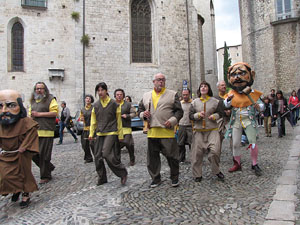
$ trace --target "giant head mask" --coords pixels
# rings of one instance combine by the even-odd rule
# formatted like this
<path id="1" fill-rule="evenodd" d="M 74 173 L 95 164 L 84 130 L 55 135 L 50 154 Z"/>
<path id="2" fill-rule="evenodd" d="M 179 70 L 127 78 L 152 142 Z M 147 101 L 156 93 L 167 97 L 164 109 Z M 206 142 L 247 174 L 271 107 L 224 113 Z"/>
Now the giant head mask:
<path id="1" fill-rule="evenodd" d="M 1 90 L 0 93 L 0 124 L 4 125 L 8 125 L 16 123 L 19 119 L 27 116 L 26 111 L 26 110 L 23 105 L 22 100 L 19 93 L 17 91 L 13 90 Z"/>
<path id="2" fill-rule="evenodd" d="M 240 63 L 236 63 L 230 67 L 229 67 L 227 75 L 229 86 L 240 93 L 247 87 L 249 87 L 253 84 L 255 77 L 255 72 L 251 70 L 251 68 L 249 64 L 242 62 L 238 62 Z"/>

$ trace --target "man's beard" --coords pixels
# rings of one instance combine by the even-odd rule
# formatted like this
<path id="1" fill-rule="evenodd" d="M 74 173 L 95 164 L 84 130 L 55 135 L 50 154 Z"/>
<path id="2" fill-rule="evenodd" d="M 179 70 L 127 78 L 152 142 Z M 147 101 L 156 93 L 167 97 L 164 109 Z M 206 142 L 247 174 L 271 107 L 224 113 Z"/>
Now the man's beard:
<path id="1" fill-rule="evenodd" d="M 9 112 L 4 112 L 0 114 L 0 124 L 5 125 L 10 125 L 16 123 L 20 118 L 20 113 L 16 115 Z M 3 119 L 1 118 L 5 116 L 10 118 L 5 118 Z"/>
<path id="2" fill-rule="evenodd" d="M 34 99 L 37 100 L 42 100 L 45 96 L 45 95 L 34 93 Z"/>

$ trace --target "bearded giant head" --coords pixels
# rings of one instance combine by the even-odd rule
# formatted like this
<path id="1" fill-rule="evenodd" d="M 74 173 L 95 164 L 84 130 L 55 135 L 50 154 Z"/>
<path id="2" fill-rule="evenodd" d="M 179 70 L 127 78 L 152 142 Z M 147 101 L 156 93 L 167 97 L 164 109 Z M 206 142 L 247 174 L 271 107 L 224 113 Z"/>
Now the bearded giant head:
<path id="1" fill-rule="evenodd" d="M 255 72 L 251 70 L 251 68 L 249 64 L 243 62 L 239 62 L 237 63 L 236 63 L 230 67 L 229 67 L 227 75 L 228 82 L 230 87 L 240 93 L 247 87 L 251 87 L 254 81 L 255 77 Z"/>
<path id="2" fill-rule="evenodd" d="M 23 105 L 21 96 L 20 95 L 17 91 L 13 90 L 1 90 L 0 93 L 0 124 L 3 125 L 10 125 L 15 123 L 21 118 L 23 118 L 27 116 L 26 110 Z"/>

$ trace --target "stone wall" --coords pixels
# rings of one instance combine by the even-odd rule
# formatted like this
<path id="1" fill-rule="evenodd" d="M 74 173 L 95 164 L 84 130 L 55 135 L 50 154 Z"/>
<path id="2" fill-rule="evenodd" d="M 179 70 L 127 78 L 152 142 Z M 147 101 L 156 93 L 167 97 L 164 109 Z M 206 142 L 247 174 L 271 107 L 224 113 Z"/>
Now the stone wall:
<path id="1" fill-rule="evenodd" d="M 25 105 L 28 105 L 33 86 L 38 81 L 45 81 L 52 94 L 56 96 L 58 101 L 65 100 L 73 115 L 83 105 L 83 65 L 82 61 L 83 47 L 80 41 L 83 31 L 83 4 L 82 0 L 77 1 L 71 0 L 48 0 L 48 6 L 46 10 L 31 8 L 23 8 L 19 0 L 0 1 L 0 58 L 0 69 L 1 89 L 18 87 L 25 98 Z M 89 47 L 85 49 L 86 55 L 85 94 L 95 94 L 94 89 L 97 83 L 103 81 L 107 83 L 111 98 L 115 88 L 123 88 L 127 95 L 132 96 L 135 103 L 141 99 L 143 93 L 153 88 L 152 79 L 154 74 L 161 72 L 167 76 L 167 87 L 178 91 L 182 90 L 182 83 L 183 79 L 189 80 L 188 43 L 186 1 L 178 0 L 168 0 L 162 1 L 150 0 L 152 13 L 153 63 L 149 64 L 131 63 L 130 6 L 130 0 L 106 1 L 90 0 L 86 1 L 86 33 L 91 38 Z M 205 74 L 207 81 L 215 83 L 217 78 L 215 49 L 213 19 L 210 15 L 210 4 L 203 0 L 203 4 L 197 5 L 198 1 L 188 0 L 191 57 L 190 62 L 194 93 L 200 82 L 200 52 L 198 28 L 198 17 L 200 12 L 205 21 L 203 28 L 204 36 L 203 40 L 205 64 L 205 70 L 210 72 Z M 23 22 L 25 33 L 25 48 L 24 52 L 25 72 L 9 72 L 8 52 L 9 48 L 9 26 L 14 18 Z M 49 81 L 49 70 L 50 69 L 64 69 L 65 75 L 62 81 L 58 76 Z M 78 22 L 72 19 L 70 14 L 74 11 L 80 12 L 80 18 Z"/>
<path id="2" fill-rule="evenodd" d="M 294 63 L 299 60 L 299 16 L 295 13 L 292 19 L 280 20 L 279 22 L 276 17 L 276 6 L 274 0 L 263 0 L 255 1 L 239 0 L 241 21 L 243 54 L 243 60 L 252 66 L 256 73 L 256 79 L 254 83 L 254 87 L 268 94 L 271 88 L 273 88 L 282 90 L 286 94 L 290 94 L 291 90 L 300 88 L 299 81 L 297 84 L 296 80 L 300 78 L 299 63 Z M 294 11 L 298 7 L 294 3 L 293 7 Z"/>

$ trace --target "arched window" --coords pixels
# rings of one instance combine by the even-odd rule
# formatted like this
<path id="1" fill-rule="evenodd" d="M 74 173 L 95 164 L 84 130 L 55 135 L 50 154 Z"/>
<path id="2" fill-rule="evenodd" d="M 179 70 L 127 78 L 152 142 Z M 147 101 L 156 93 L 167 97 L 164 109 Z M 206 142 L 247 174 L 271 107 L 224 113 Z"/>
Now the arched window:
<path id="1" fill-rule="evenodd" d="M 12 51 L 11 57 L 12 55 L 12 71 L 24 71 L 24 30 L 22 24 L 18 22 L 16 22 L 13 26 L 11 32 L 11 37 Z"/>
<path id="2" fill-rule="evenodd" d="M 152 63 L 152 40 L 151 9 L 148 0 L 133 0 L 131 7 L 131 17 L 132 39 L 132 46 L 131 44 L 132 52 L 132 62 L 137 63 Z"/>

